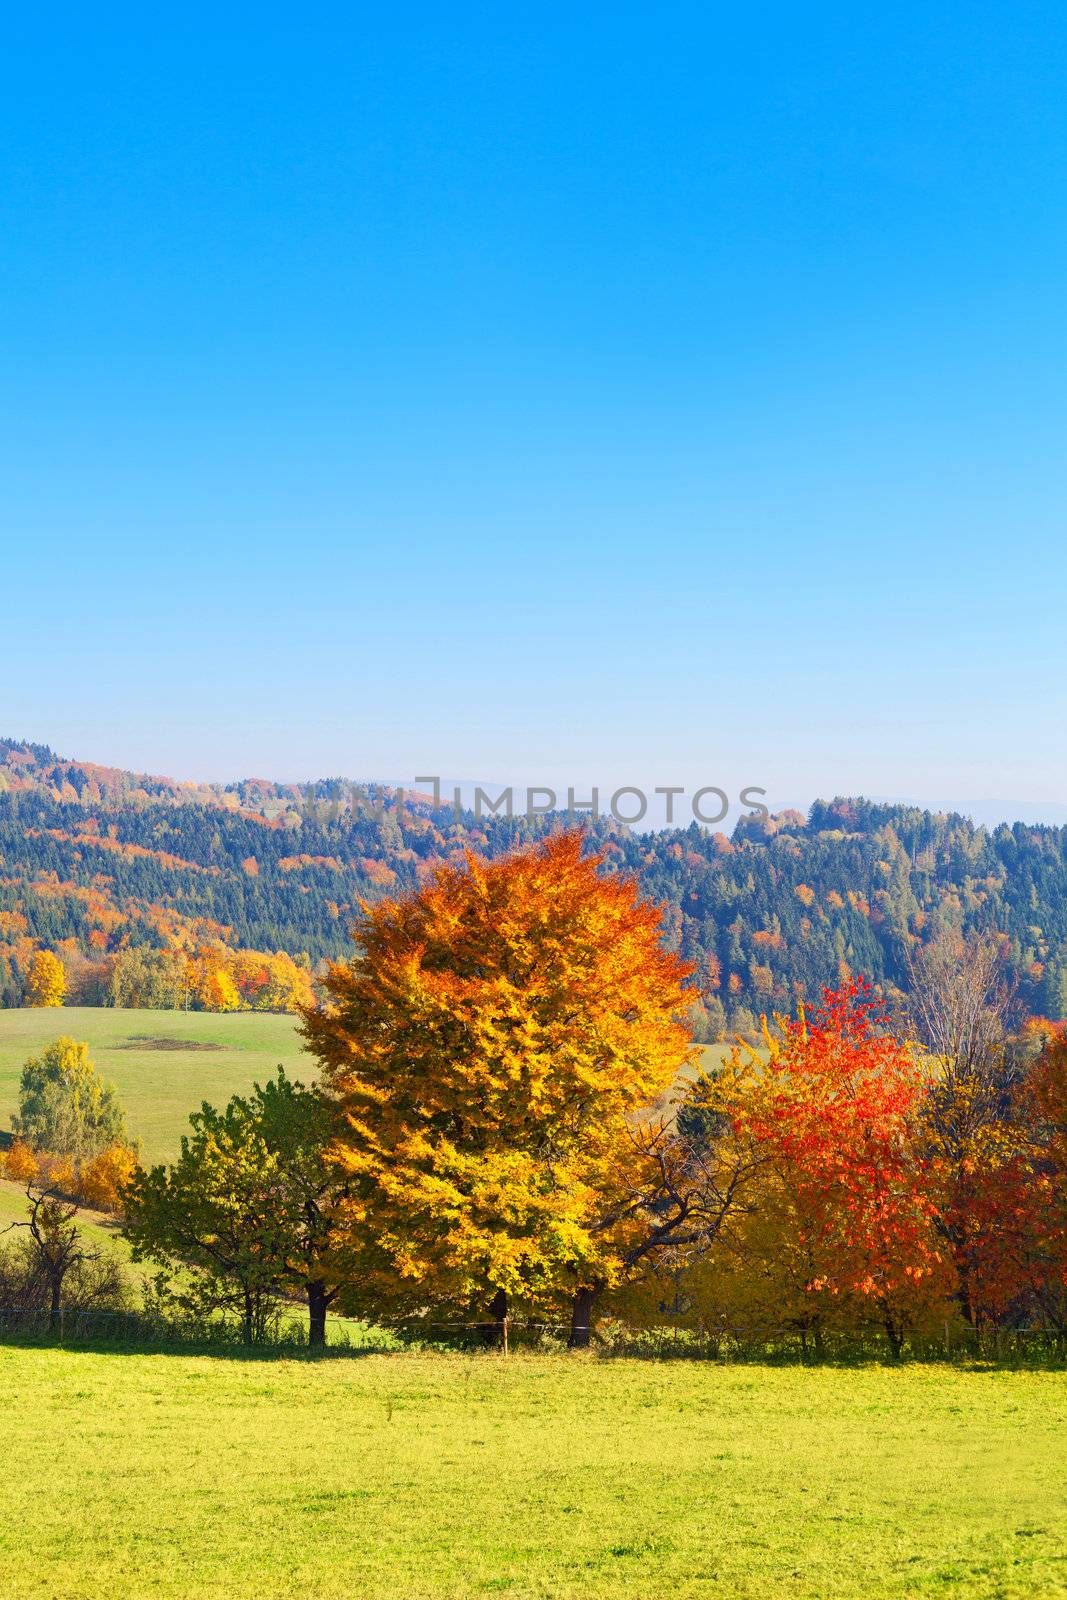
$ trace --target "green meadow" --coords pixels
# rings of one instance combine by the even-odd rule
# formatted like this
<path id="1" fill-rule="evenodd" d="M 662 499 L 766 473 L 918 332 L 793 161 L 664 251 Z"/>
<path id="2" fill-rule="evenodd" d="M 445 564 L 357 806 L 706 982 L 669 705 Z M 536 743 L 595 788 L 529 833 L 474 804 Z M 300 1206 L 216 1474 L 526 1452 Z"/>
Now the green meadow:
<path id="1" fill-rule="evenodd" d="M 300 1360 L 99 1353 L 0 1347 L 0 1450 L 10 1469 L 0 1477 L 0 1565 L 3 1593 L 29 1600 L 103 1600 L 116 1594 L 193 1599 L 301 1595 L 313 1600 L 406 1600 L 508 1594 L 516 1600 L 688 1600 L 693 1597 L 812 1600 L 914 1596 L 1023 1597 L 1067 1595 L 1067 1500 L 1062 1469 L 1067 1380 L 1060 1374 L 906 1367 L 901 1370 L 746 1367 L 527 1356 L 399 1355 Z"/>
<path id="2" fill-rule="evenodd" d="M 176 1154 L 181 1133 L 186 1130 L 189 1115 L 205 1098 L 218 1105 L 271 1075 L 280 1062 L 292 1076 L 312 1076 L 293 1017 L 260 1013 L 210 1013 L 65 1007 L 0 1010 L 0 1129 L 6 1128 L 16 1107 L 20 1072 L 25 1059 L 60 1033 L 87 1041 L 99 1072 L 116 1083 L 131 1134 L 140 1139 L 143 1160 L 162 1160 Z"/>

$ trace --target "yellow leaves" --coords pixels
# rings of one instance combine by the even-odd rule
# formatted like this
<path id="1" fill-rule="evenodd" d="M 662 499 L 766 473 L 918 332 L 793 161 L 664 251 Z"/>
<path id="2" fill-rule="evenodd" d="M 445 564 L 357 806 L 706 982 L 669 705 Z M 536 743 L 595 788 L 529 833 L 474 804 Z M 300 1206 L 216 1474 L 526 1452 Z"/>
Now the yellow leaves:
<path id="1" fill-rule="evenodd" d="M 305 1033 L 348 1124 L 337 1157 L 361 1188 L 360 1202 L 382 1252 L 425 1263 L 439 1294 L 480 1295 L 490 1286 L 534 1294 L 594 1261 L 608 1278 L 621 1232 L 599 1224 L 636 1159 L 628 1120 L 672 1084 L 692 1054 L 691 1036 L 678 1018 L 688 1010 L 687 967 L 660 946 L 658 911 L 640 901 L 632 883 L 620 876 L 600 878 L 578 835 L 557 835 L 538 847 L 491 862 L 449 863 L 414 894 L 366 907 L 357 931 L 362 953 L 327 977 L 328 1006 L 306 1013 Z"/>
<path id="2" fill-rule="evenodd" d="M 201 960 L 194 976 L 193 992 L 200 1007 L 205 1010 L 215 1012 L 225 1012 L 239 1009 L 239 994 L 232 976 L 219 961 L 208 957 Z"/>
<path id="3" fill-rule="evenodd" d="M 36 1154 L 24 1140 L 16 1137 L 2 1158 L 4 1173 L 11 1181 L 22 1184 L 30 1183 L 36 1178 L 38 1171 L 38 1159 Z"/>
<path id="4" fill-rule="evenodd" d="M 26 1004 L 32 1007 L 62 1007 L 66 992 L 66 974 L 62 961 L 53 952 L 46 950 L 37 950 L 31 959 L 27 981 Z"/>
<path id="5" fill-rule="evenodd" d="M 225 1012 L 241 1009 L 293 1013 L 314 1002 L 310 974 L 285 952 L 260 952 L 241 949 L 235 951 L 220 943 L 201 945 L 186 961 L 185 980 L 194 1003 L 201 1010 Z"/>
<path id="6" fill-rule="evenodd" d="M 114 1213 L 121 1211 L 123 1187 L 138 1169 L 136 1150 L 118 1141 L 86 1161 L 78 1161 L 69 1155 L 34 1150 L 23 1140 L 15 1139 L 6 1154 L 2 1169 L 9 1180 L 23 1186 L 30 1184 L 53 1187 L 63 1194 L 97 1210 Z"/>
<path id="7" fill-rule="evenodd" d="M 86 1204 L 99 1210 L 113 1212 L 121 1211 L 123 1190 L 133 1177 L 139 1166 L 136 1152 L 125 1144 L 115 1143 L 84 1164 L 80 1176 L 80 1196 Z"/>

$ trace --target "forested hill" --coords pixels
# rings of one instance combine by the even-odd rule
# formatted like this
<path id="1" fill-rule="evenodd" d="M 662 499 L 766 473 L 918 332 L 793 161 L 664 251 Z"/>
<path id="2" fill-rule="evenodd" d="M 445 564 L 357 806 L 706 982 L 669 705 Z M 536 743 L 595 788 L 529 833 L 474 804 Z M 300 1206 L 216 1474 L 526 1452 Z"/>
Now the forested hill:
<path id="1" fill-rule="evenodd" d="M 105 998 L 108 967 L 126 946 L 288 953 L 312 968 L 347 947 L 349 923 L 359 900 L 413 886 L 439 861 L 470 847 L 493 854 L 553 824 L 462 816 L 409 801 L 398 811 L 388 796 L 378 813 L 369 804 L 381 795 L 336 781 L 300 786 L 255 781 L 226 787 L 187 785 L 58 758 L 47 747 L 0 741 L 0 1001 L 20 1004 L 33 951 L 46 947 L 61 954 L 78 999 Z M 945 923 L 1000 930 L 1029 1008 L 1058 1018 L 1067 1015 L 1067 829 L 1018 825 L 988 831 L 959 816 L 841 799 L 814 804 L 807 818 L 793 812 L 739 823 L 731 838 L 698 827 L 640 835 L 611 822 L 589 825 L 613 868 L 637 871 L 646 894 L 665 904 L 666 937 L 697 965 L 711 1029 L 750 1026 L 753 1014 L 812 993 L 846 973 L 862 972 L 889 990 L 907 987 L 906 950 Z"/>

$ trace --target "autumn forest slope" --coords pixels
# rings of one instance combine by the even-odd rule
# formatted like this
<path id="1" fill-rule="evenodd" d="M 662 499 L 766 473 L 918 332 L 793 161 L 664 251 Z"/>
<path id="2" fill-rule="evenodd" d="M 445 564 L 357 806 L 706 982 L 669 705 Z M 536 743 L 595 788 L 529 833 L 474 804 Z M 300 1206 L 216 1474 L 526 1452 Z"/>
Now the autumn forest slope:
<path id="1" fill-rule="evenodd" d="M 346 950 L 358 901 L 412 887 L 439 861 L 473 848 L 493 855 L 560 822 L 462 816 L 421 803 L 370 809 L 380 794 L 333 780 L 298 786 L 257 781 L 225 787 L 193 786 L 60 759 L 45 747 L 0 740 L 0 1004 L 19 1004 L 31 951 L 42 946 L 98 956 L 127 944 L 163 947 L 176 941 L 219 940 L 234 948 L 288 952 L 312 968 Z M 729 837 L 697 826 L 639 835 L 609 820 L 587 825 L 610 869 L 637 872 L 644 892 L 664 905 L 665 938 L 694 962 L 712 1036 L 722 1027 L 747 1027 L 760 1010 L 788 1005 L 849 973 L 863 972 L 889 993 L 908 987 L 908 952 L 942 925 L 999 930 L 1027 1009 L 1056 1017 L 1067 1015 L 1067 830 L 1018 824 L 989 831 L 957 816 L 841 798 L 765 820 L 744 818 Z"/>

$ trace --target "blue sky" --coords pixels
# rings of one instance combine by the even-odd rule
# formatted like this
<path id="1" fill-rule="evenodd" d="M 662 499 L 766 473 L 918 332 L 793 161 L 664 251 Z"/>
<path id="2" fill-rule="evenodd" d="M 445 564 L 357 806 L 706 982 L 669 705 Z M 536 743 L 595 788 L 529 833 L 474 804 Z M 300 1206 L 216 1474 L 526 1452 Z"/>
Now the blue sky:
<path id="1" fill-rule="evenodd" d="M 52 10 L 12 21 L 0 70 L 0 242 L 4 674 L 0 729 L 101 761 L 195 777 L 453 774 L 542 782 L 763 784 L 774 804 L 860 791 L 942 802 L 1066 802 L 1064 556 L 1067 395 L 1067 33 L 1059 6 L 956 3 L 893 6 L 447 7 Z"/>

